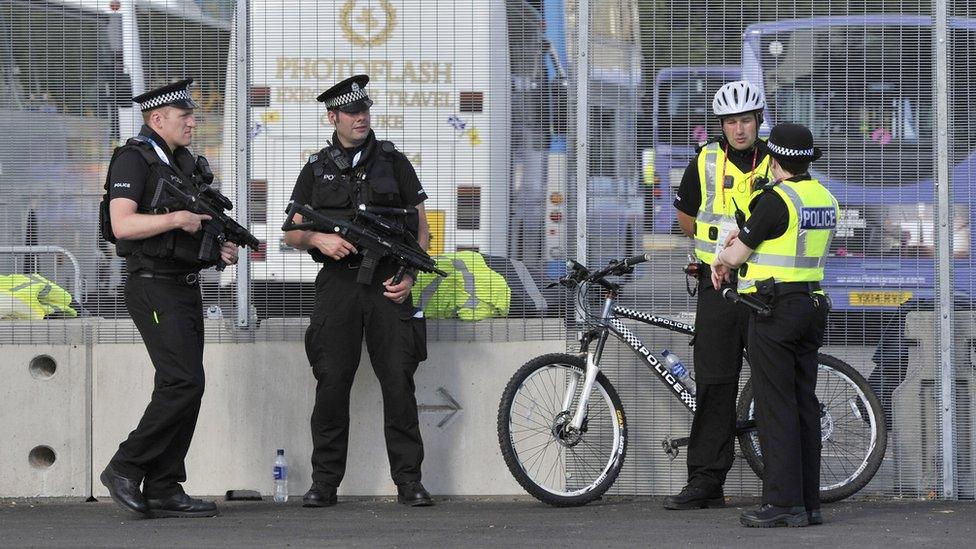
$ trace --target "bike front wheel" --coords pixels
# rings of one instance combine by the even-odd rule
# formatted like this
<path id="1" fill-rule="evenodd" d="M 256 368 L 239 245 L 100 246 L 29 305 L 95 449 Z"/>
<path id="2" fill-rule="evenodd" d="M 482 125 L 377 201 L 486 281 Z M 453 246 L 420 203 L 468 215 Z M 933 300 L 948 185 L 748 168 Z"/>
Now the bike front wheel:
<path id="1" fill-rule="evenodd" d="M 514 374 L 503 392 L 498 411 L 497 428 L 501 452 L 512 475 L 527 492 L 544 503 L 556 506 L 582 506 L 604 494 L 616 479 L 623 464 L 627 445 L 627 427 L 622 405 L 617 392 L 602 373 L 598 373 L 587 403 L 580 429 L 573 429 L 570 423 L 580 401 L 587 366 L 581 356 L 566 354 L 550 354 L 535 358 L 524 365 Z"/>
<path id="2" fill-rule="evenodd" d="M 887 432 L 880 402 L 864 377 L 848 364 L 832 356 L 819 354 L 816 394 L 821 406 L 821 453 L 820 498 L 822 502 L 835 502 L 851 496 L 868 484 L 880 467 L 886 450 Z M 740 448 L 753 471 L 762 479 L 763 455 L 757 429 L 738 435 Z M 755 419 L 752 378 L 743 387 L 737 408 L 737 416 L 740 421 Z"/>

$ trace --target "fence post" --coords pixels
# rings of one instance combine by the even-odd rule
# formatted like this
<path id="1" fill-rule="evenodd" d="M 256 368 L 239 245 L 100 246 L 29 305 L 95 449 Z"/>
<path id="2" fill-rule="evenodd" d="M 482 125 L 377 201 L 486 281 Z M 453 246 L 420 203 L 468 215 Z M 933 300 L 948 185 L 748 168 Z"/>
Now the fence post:
<path id="1" fill-rule="evenodd" d="M 937 237 L 937 263 L 939 334 L 940 384 L 941 430 L 943 477 L 942 497 L 955 500 L 956 470 L 955 419 L 953 397 L 955 383 L 952 356 L 953 313 L 954 309 L 952 267 L 952 208 L 948 159 L 948 9 L 947 0 L 938 0 L 934 3 L 935 37 L 935 76 L 936 142 L 935 146 L 936 176 Z"/>
<path id="2" fill-rule="evenodd" d="M 236 38 L 234 45 L 236 84 L 235 94 L 236 146 L 235 154 L 236 170 L 237 222 L 248 228 L 249 168 L 250 137 L 249 80 L 249 0 L 237 2 L 237 10 L 234 30 Z M 249 326 L 249 294 L 250 258 L 248 248 L 242 248 L 236 271 L 236 289 L 237 327 L 245 327 Z"/>
<path id="3" fill-rule="evenodd" d="M 589 0 L 581 0 L 578 5 L 577 52 L 575 64 L 576 90 L 576 177 L 577 193 L 576 231 L 577 235 L 576 250 L 577 261 L 587 264 L 587 193 L 588 171 L 588 118 L 590 11 Z"/>

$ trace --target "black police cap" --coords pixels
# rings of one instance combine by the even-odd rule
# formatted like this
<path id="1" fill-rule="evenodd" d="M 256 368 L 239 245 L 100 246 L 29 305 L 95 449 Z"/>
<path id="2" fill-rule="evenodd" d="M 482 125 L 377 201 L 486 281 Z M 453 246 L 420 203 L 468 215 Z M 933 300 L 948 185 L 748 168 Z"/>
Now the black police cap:
<path id="1" fill-rule="evenodd" d="M 767 141 L 767 147 L 773 157 L 784 160 L 799 162 L 811 162 L 820 158 L 822 154 L 821 150 L 814 146 L 814 140 L 811 131 L 803 125 L 792 123 L 781 123 L 773 127 Z"/>
<path id="2" fill-rule="evenodd" d="M 337 109 L 349 113 L 361 112 L 370 108 L 374 104 L 365 91 L 365 87 L 369 81 L 369 75 L 361 74 L 346 79 L 336 84 L 318 96 L 317 101 L 325 103 L 328 110 Z"/>
<path id="3" fill-rule="evenodd" d="M 139 104 L 142 112 L 148 111 L 165 106 L 174 106 L 186 109 L 193 109 L 198 108 L 198 104 L 193 100 L 190 94 L 189 87 L 193 80 L 192 78 L 187 78 L 146 92 L 133 98 L 132 101 Z"/>

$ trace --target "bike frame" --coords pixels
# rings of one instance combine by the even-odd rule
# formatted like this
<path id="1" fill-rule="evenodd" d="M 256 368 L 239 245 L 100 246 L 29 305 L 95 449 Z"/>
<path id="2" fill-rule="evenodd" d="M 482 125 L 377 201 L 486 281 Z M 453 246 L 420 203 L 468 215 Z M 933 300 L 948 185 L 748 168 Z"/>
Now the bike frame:
<path id="1" fill-rule="evenodd" d="M 689 335 L 694 335 L 694 326 L 671 319 L 645 313 L 631 309 L 615 306 L 618 293 L 614 290 L 609 290 L 606 295 L 600 319 L 597 326 L 580 334 L 580 353 L 586 355 L 586 369 L 583 388 L 578 406 L 569 425 L 574 429 L 580 429 L 584 420 L 588 402 L 596 377 L 600 370 L 599 365 L 606 342 L 610 334 L 631 348 L 651 372 L 663 383 L 671 389 L 670 393 L 676 398 L 692 413 L 696 410 L 696 401 L 694 396 L 644 344 L 640 338 L 624 325 L 621 319 L 628 319 Z M 563 401 L 563 410 L 569 410 L 578 383 L 575 377 L 570 383 Z M 592 341 L 596 342 L 595 348 L 590 349 Z"/>

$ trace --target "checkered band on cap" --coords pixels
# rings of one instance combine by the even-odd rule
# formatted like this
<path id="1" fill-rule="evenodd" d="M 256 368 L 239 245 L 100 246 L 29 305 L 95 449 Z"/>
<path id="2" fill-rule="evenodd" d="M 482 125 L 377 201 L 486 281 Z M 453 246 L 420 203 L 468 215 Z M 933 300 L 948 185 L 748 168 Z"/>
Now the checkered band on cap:
<path id="1" fill-rule="evenodd" d="M 187 89 L 183 89 L 170 92 L 154 97 L 150 98 L 144 102 L 140 103 L 140 107 L 142 111 L 146 111 L 163 106 L 182 101 L 190 101 L 190 96 Z"/>
<path id="2" fill-rule="evenodd" d="M 814 156 L 814 148 L 804 149 L 793 149 L 777 145 L 768 140 L 767 145 L 768 149 L 777 155 L 786 156 Z"/>
<path id="3" fill-rule="evenodd" d="M 359 89 L 354 91 L 340 95 L 336 97 L 329 99 L 325 102 L 327 109 L 332 109 L 341 107 L 347 104 L 366 99 L 368 99 L 367 92 L 363 89 Z"/>

